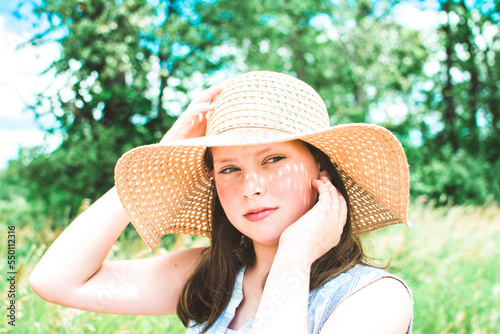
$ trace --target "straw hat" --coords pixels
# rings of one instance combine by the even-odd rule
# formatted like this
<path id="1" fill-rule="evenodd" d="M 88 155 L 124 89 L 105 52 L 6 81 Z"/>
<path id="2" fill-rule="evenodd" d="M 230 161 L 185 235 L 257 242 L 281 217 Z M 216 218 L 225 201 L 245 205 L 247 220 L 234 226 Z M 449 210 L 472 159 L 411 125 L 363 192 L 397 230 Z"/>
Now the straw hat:
<path id="1" fill-rule="evenodd" d="M 344 181 L 351 204 L 351 222 L 354 233 L 363 233 L 385 226 L 398 223 L 408 224 L 407 214 L 409 191 L 409 172 L 405 154 L 400 143 L 391 132 L 380 126 L 368 124 L 347 124 L 330 127 L 328 113 L 320 96 L 307 84 L 290 76 L 272 72 L 260 71 L 243 74 L 231 80 L 215 100 L 215 106 L 207 123 L 206 136 L 177 141 L 138 147 L 124 154 L 118 162 L 115 171 L 115 179 L 117 190 L 124 207 L 137 231 L 151 250 L 157 246 L 163 235 L 171 233 L 181 233 L 200 236 L 209 236 L 210 232 L 213 196 L 211 174 L 203 161 L 206 148 L 216 146 L 247 145 L 286 141 L 300 139 L 313 145 L 328 155 Z"/>

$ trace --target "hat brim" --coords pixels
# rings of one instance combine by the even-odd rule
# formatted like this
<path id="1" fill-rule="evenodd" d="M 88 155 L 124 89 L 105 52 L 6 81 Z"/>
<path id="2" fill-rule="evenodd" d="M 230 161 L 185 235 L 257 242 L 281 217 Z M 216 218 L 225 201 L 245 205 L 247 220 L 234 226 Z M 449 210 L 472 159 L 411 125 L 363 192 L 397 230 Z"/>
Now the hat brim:
<path id="1" fill-rule="evenodd" d="M 292 134 L 261 128 L 233 128 L 219 134 L 165 143 L 142 146 L 125 153 L 118 162 L 115 171 L 115 181 L 118 193 L 126 211 L 139 234 L 151 250 L 157 246 L 163 235 L 171 233 L 182 233 L 201 236 L 209 236 L 210 232 L 212 201 L 212 185 L 210 172 L 205 165 L 203 159 L 207 147 L 251 145 L 295 140 L 300 139 L 316 147 L 329 156 L 344 181 L 351 205 L 351 224 L 355 233 L 364 233 L 385 226 L 400 223 L 408 224 L 409 172 L 405 154 L 400 143 L 391 132 L 380 126 L 369 124 L 345 124 L 310 133 Z"/>

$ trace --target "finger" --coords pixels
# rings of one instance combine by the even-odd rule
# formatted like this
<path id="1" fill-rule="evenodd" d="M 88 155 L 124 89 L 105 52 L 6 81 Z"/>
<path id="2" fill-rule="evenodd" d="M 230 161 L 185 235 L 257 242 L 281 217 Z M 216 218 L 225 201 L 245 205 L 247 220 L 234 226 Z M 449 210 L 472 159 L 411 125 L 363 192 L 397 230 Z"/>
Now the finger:
<path id="1" fill-rule="evenodd" d="M 184 113 L 188 116 L 193 117 L 201 113 L 206 113 L 214 109 L 214 105 L 210 103 L 206 102 L 204 103 L 194 103 L 194 100 L 188 107 Z"/>
<path id="2" fill-rule="evenodd" d="M 342 223 L 345 224 L 347 220 L 347 214 L 348 212 L 347 203 L 345 199 L 338 189 L 337 190 L 339 198 L 340 207 L 339 214 L 339 218 Z"/>
<path id="3" fill-rule="evenodd" d="M 328 178 L 322 175 L 321 180 L 325 185 L 330 195 L 331 202 L 330 203 L 331 207 L 337 212 L 341 211 L 340 210 L 339 205 L 338 190 L 336 189 Z"/>
<path id="4" fill-rule="evenodd" d="M 318 192 L 318 196 L 320 195 L 321 191 L 319 188 L 321 184 L 321 181 L 318 179 L 313 179 L 311 183 L 313 188 Z"/>
<path id="5" fill-rule="evenodd" d="M 335 195 L 336 195 L 336 189 L 331 182 L 326 176 L 321 176 L 320 179 L 321 182 L 323 182 L 332 197 Z"/>
<path id="6" fill-rule="evenodd" d="M 214 109 L 214 105 L 211 103 L 200 103 L 195 107 L 201 112 L 206 112 Z"/>
<path id="7" fill-rule="evenodd" d="M 320 179 L 327 187 L 327 188 L 330 192 L 335 193 L 336 188 L 335 188 L 330 180 L 325 176 L 321 176 Z"/>
<path id="8" fill-rule="evenodd" d="M 203 91 L 197 98 L 193 99 L 193 102 L 197 103 L 204 102 L 212 102 L 218 94 L 222 91 L 225 86 L 225 85 L 221 84 L 220 84 L 213 86 Z"/>
<path id="9" fill-rule="evenodd" d="M 328 178 L 322 176 L 322 181 L 325 182 L 326 187 L 329 191 L 331 195 L 330 197 L 331 199 L 330 206 L 333 210 L 338 222 L 343 226 L 344 226 L 347 219 L 347 207 L 345 199 L 341 193 L 331 182 Z"/>
<path id="10" fill-rule="evenodd" d="M 318 201 L 323 203 L 323 202 L 327 204 L 330 208 L 331 200 L 331 195 L 325 183 L 320 179 L 316 179 L 314 180 L 313 181 L 313 186 L 317 189 L 319 197 L 318 196 Z"/>

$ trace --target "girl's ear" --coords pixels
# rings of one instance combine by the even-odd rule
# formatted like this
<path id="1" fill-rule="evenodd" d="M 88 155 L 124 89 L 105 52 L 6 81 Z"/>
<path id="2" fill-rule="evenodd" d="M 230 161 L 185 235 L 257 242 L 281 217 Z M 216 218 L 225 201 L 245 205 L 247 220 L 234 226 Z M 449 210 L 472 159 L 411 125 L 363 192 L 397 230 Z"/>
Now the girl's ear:
<path id="1" fill-rule="evenodd" d="M 332 176 L 328 173 L 328 167 L 330 163 L 330 161 L 328 157 L 317 148 L 310 144 L 306 143 L 308 146 L 308 148 L 312 155 L 315 160 L 318 170 L 318 178 L 322 176 L 326 176 L 330 181 L 332 180 Z"/>
<path id="2" fill-rule="evenodd" d="M 318 154 L 315 157 L 317 164 L 319 173 L 319 177 L 324 176 L 325 176 L 330 180 L 332 180 L 332 178 L 330 174 L 328 172 L 327 163 L 323 157 Z"/>
<path id="3" fill-rule="evenodd" d="M 215 180 L 214 173 L 215 175 L 214 170 L 213 168 L 211 171 L 212 182 L 213 181 L 215 185 Z"/>
<path id="4" fill-rule="evenodd" d="M 332 179 L 328 172 L 326 168 L 322 169 L 320 169 L 319 174 L 319 176 L 326 176 L 329 180 L 333 180 Z"/>

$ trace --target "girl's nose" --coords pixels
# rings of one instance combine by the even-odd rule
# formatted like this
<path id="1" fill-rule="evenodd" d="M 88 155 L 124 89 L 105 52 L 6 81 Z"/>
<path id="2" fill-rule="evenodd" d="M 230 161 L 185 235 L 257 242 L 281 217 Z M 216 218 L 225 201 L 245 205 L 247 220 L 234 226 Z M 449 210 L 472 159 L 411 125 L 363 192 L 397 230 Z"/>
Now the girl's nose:
<path id="1" fill-rule="evenodd" d="M 264 177 L 260 176 L 255 172 L 250 172 L 245 174 L 242 186 L 242 197 L 246 199 L 250 199 L 259 196 L 263 195 L 265 192 L 265 186 Z"/>

